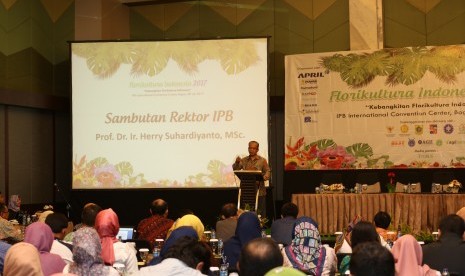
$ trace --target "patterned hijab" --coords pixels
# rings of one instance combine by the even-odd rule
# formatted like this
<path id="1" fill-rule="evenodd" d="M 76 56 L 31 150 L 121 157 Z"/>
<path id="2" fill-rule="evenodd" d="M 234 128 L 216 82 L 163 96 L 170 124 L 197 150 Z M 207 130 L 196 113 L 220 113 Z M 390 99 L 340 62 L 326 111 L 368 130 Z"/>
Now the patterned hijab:
<path id="1" fill-rule="evenodd" d="M 113 265 L 115 261 L 114 249 L 113 244 L 119 240 L 115 237 L 118 233 L 120 227 L 118 218 L 115 212 L 111 208 L 100 211 L 97 215 L 95 222 L 95 228 L 97 231 L 101 241 L 102 247 L 102 257 L 105 264 Z"/>
<path id="2" fill-rule="evenodd" d="M 60 256 L 56 254 L 50 253 L 50 252 L 54 239 L 53 233 L 50 227 L 46 224 L 42 222 L 36 222 L 31 224 L 26 228 L 25 233 L 24 241 L 33 245 L 37 248 L 40 254 L 40 261 L 44 275 L 50 275 L 58 272 L 62 272 L 66 264 Z"/>
<path id="3" fill-rule="evenodd" d="M 73 263 L 70 265 L 69 272 L 79 275 L 93 275 L 97 276 L 108 275 L 110 268 L 104 265 L 101 255 L 102 249 L 99 236 L 95 229 L 91 227 L 82 227 L 74 232 L 73 241 Z"/>
<path id="4" fill-rule="evenodd" d="M 4 276 L 16 276 L 21 275 L 38 276 L 42 276 L 44 275 L 41 269 L 41 265 L 40 260 L 39 253 L 36 248 L 32 245 L 28 243 L 23 242 L 19 242 L 14 245 L 8 250 L 5 258 L 4 269 Z"/>
<path id="5" fill-rule="evenodd" d="M 8 209 L 9 209 L 15 212 L 19 212 L 20 210 L 20 205 L 18 205 L 18 199 L 21 197 L 18 195 L 11 195 L 8 204 Z"/>
<path id="6" fill-rule="evenodd" d="M 335 253 L 338 253 L 339 250 L 342 246 L 344 242 L 345 239 L 350 246 L 351 242 L 351 233 L 356 224 L 362 220 L 362 217 L 359 215 L 357 215 L 347 227 L 348 228 L 344 229 L 343 234 L 338 236 L 335 243 L 335 248 L 334 246 Z"/>
<path id="7" fill-rule="evenodd" d="M 326 250 L 322 245 L 320 235 L 317 227 L 317 223 L 310 218 L 304 216 L 297 219 L 294 224 L 294 230 L 291 244 L 285 247 L 285 253 L 294 268 L 310 273 L 312 275 L 321 275 L 323 268 L 326 255 Z"/>

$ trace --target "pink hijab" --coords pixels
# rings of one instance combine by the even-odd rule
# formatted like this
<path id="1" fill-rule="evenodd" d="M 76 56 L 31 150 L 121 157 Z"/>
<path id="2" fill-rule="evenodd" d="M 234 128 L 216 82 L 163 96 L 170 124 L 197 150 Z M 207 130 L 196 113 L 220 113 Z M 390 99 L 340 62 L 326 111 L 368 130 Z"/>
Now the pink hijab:
<path id="1" fill-rule="evenodd" d="M 113 265 L 115 261 L 114 249 L 113 244 L 118 241 L 116 237 L 119 230 L 119 221 L 116 213 L 110 208 L 101 211 L 97 214 L 95 222 L 95 228 L 99 235 L 101 241 L 102 249 L 102 257 L 105 264 Z"/>
<path id="2" fill-rule="evenodd" d="M 435 270 L 431 269 L 428 265 L 422 265 L 422 249 L 416 239 L 411 235 L 407 234 L 397 239 L 391 251 L 394 257 L 395 264 L 396 276 L 422 276 L 424 275 L 429 276 L 433 276 L 437 275 Z"/>
<path id="3" fill-rule="evenodd" d="M 37 248 L 40 254 L 40 261 L 43 273 L 46 276 L 50 275 L 54 273 L 62 272 L 66 264 L 60 256 L 55 254 L 50 253 L 50 252 L 54 239 L 53 233 L 50 227 L 46 224 L 42 222 L 36 222 L 31 224 L 26 228 L 25 233 L 24 241 L 33 245 Z"/>
<path id="4" fill-rule="evenodd" d="M 4 267 L 4 271 L 3 275 L 6 276 L 29 275 L 30 276 L 42 276 L 44 275 L 42 271 L 40 262 L 39 253 L 36 248 L 32 245 L 28 243 L 23 242 L 19 242 L 12 246 L 7 252 L 5 259 Z"/>

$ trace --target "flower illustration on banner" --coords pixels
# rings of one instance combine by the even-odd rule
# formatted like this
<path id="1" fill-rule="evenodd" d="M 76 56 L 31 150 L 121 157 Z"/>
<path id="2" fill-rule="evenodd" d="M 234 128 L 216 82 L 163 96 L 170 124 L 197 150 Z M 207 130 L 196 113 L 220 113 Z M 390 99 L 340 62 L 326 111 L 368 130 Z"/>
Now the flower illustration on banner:
<path id="1" fill-rule="evenodd" d="M 392 166 L 392 162 L 389 161 L 389 156 L 385 155 L 374 157 L 373 151 L 370 145 L 365 143 L 356 143 L 346 147 L 337 144 L 331 139 L 322 139 L 306 144 L 304 137 L 300 137 L 295 143 L 289 143 L 286 145 L 285 160 L 285 170 L 291 170 L 308 169 L 313 170 L 328 169 L 383 168 Z"/>
<path id="2" fill-rule="evenodd" d="M 113 165 L 109 164 L 104 166 L 100 167 L 94 169 L 94 173 L 99 183 L 106 186 L 110 186 L 113 185 L 118 182 L 121 178 L 121 174 L 117 171 Z"/>

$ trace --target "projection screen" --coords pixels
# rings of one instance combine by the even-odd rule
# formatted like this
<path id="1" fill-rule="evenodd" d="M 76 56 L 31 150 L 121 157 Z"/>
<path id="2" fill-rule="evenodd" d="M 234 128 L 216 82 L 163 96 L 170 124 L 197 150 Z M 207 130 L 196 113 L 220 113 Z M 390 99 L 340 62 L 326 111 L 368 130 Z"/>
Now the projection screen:
<path id="1" fill-rule="evenodd" d="M 268 38 L 247 38 L 243 39 L 227 39 L 184 41 L 118 42 L 71 42 L 72 84 L 73 189 L 205 188 L 235 187 L 239 184 L 230 167 L 237 156 L 246 156 L 248 140 L 257 140 L 260 144 L 260 155 L 268 159 Z"/>

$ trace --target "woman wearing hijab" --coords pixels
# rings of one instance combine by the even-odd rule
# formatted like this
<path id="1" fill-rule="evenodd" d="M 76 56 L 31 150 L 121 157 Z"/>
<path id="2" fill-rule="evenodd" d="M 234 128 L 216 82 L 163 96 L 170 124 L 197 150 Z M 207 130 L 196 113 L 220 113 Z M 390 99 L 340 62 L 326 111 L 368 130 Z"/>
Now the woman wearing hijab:
<path id="1" fill-rule="evenodd" d="M 188 214 L 183 216 L 176 221 L 175 221 L 173 225 L 169 230 L 167 234 L 167 239 L 168 239 L 173 231 L 180 227 L 185 226 L 189 226 L 193 228 L 197 233 L 199 240 L 203 237 L 204 230 L 204 226 L 200 219 L 196 216 L 192 214 Z"/>
<path id="2" fill-rule="evenodd" d="M 395 265 L 396 276 L 432 276 L 439 275 L 438 271 L 432 269 L 427 265 L 422 265 L 422 261 L 423 257 L 422 249 L 415 238 L 411 235 L 407 234 L 400 237 L 394 244 L 391 251 L 394 257 Z"/>
<path id="3" fill-rule="evenodd" d="M 322 245 L 320 235 L 317 227 L 317 223 L 310 218 L 305 216 L 299 218 L 295 221 L 291 244 L 282 249 L 283 259 L 283 266 L 288 267 L 292 267 L 311 275 L 334 275 L 336 271 L 337 261 L 334 249 Z"/>
<path id="4" fill-rule="evenodd" d="M 12 220 L 14 219 L 21 223 L 19 220 L 20 220 L 20 213 L 21 199 L 19 195 L 11 195 L 8 203 L 8 207 L 9 213 L 8 220 Z"/>
<path id="5" fill-rule="evenodd" d="M 165 242 L 160 252 L 160 256 L 153 258 L 148 265 L 149 266 L 155 265 L 161 262 L 168 251 L 174 244 L 177 240 L 181 238 L 186 236 L 194 238 L 198 240 L 199 238 L 197 232 L 190 226 L 182 226 L 172 231 L 171 235 L 169 237 Z"/>
<path id="6" fill-rule="evenodd" d="M 115 263 L 124 264 L 126 270 L 128 274 L 137 273 L 138 269 L 136 253 L 135 248 L 129 244 L 123 243 L 116 238 L 119 230 L 119 221 L 115 212 L 111 208 L 100 211 L 97 215 L 95 221 L 95 228 L 100 237 L 102 248 L 102 257 L 105 264 L 112 265 Z"/>
<path id="7" fill-rule="evenodd" d="M 36 248 L 32 245 L 28 243 L 23 242 L 19 242 L 12 246 L 8 251 L 5 258 L 4 269 L 3 276 L 16 276 L 20 275 L 37 276 L 42 276 L 44 275 L 41 268 L 41 264 L 40 260 L 39 253 Z"/>
<path id="8" fill-rule="evenodd" d="M 50 227 L 46 224 L 42 222 L 36 222 L 31 224 L 26 228 L 24 241 L 33 245 L 37 248 L 40 254 L 40 262 L 42 267 L 43 275 L 48 276 L 54 273 L 62 272 L 66 264 L 60 256 L 55 254 L 50 253 L 51 248 L 54 240 L 54 236 L 52 231 Z"/>
<path id="9" fill-rule="evenodd" d="M 67 265 L 63 271 L 65 273 L 73 273 L 80 276 L 88 275 L 99 276 L 119 276 L 119 274 L 113 267 L 105 266 L 101 257 L 102 249 L 99 236 L 95 229 L 91 227 L 83 227 L 75 231 L 73 238 L 73 263 Z"/>
<path id="10" fill-rule="evenodd" d="M 226 261 L 232 269 L 236 269 L 236 265 L 239 259 L 239 256 L 243 246 L 250 241 L 256 238 L 261 237 L 261 229 L 259 220 L 257 216 L 254 212 L 244 212 L 238 219 L 237 226 L 235 231 L 235 235 L 229 239 L 224 243 L 224 256 L 226 256 Z"/>

